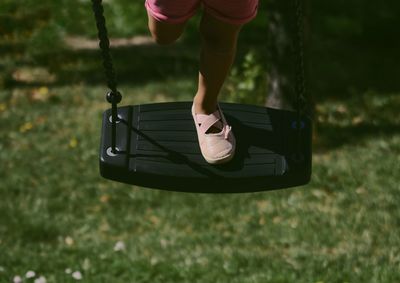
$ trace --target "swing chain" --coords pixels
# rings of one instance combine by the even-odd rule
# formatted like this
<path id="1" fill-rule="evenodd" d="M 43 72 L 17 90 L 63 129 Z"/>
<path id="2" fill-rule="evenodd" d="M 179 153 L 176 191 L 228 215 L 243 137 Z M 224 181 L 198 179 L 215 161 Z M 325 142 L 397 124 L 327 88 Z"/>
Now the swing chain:
<path id="1" fill-rule="evenodd" d="M 303 34 L 304 36 L 303 25 L 303 11 L 302 2 L 304 1 L 299 0 L 295 0 L 296 24 L 296 36 L 295 40 L 296 62 L 296 83 L 297 103 L 299 111 L 304 111 L 306 106 L 306 101 L 305 94 L 306 96 L 305 78 L 304 69 L 305 71 L 304 57 Z"/>
<path id="2" fill-rule="evenodd" d="M 302 119 L 306 106 L 307 101 L 305 97 L 306 95 L 305 76 L 304 72 L 305 68 L 304 63 L 304 57 L 303 50 L 304 52 L 303 39 L 303 9 L 301 0 L 294 0 L 295 10 L 294 8 L 296 14 L 295 19 L 295 49 L 295 72 L 296 76 L 295 85 L 296 96 L 297 120 L 297 152 L 301 153 L 302 149 L 301 142 Z"/>
<path id="3" fill-rule="evenodd" d="M 99 44 L 101 50 L 103 61 L 103 65 L 105 70 L 105 74 L 107 79 L 107 84 L 111 91 L 106 94 L 106 100 L 112 104 L 112 128 L 111 139 L 112 145 L 111 147 L 113 155 L 117 153 L 116 142 L 116 123 L 118 119 L 117 112 L 117 104 L 122 100 L 122 96 L 117 89 L 116 75 L 114 69 L 110 52 L 110 44 L 107 30 L 106 25 L 106 21 L 104 15 L 104 9 L 102 4 L 102 0 L 92 0 L 92 8 L 95 16 L 96 24 L 98 32 Z"/>

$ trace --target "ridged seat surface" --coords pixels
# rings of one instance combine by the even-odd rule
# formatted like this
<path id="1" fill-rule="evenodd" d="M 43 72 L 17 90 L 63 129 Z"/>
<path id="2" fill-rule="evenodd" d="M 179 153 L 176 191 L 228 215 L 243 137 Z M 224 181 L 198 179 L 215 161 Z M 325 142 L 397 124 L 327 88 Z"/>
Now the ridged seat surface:
<path id="1" fill-rule="evenodd" d="M 103 177 L 117 181 L 147 187 L 177 191 L 212 193 L 229 193 L 250 192 L 277 189 L 303 185 L 309 181 L 311 173 L 311 140 L 312 124 L 310 118 L 303 118 L 302 123 L 300 150 L 301 154 L 298 154 L 296 120 L 296 112 L 280 110 L 251 105 L 220 103 L 228 122 L 231 126 L 237 142 L 235 158 L 226 165 L 210 165 L 202 157 L 198 143 L 195 126 L 190 112 L 192 102 L 172 102 L 118 107 L 118 115 L 121 120 L 117 124 L 117 142 L 118 154 L 114 156 L 108 154 L 111 143 L 111 109 L 104 111 L 100 151 L 100 170 Z"/>

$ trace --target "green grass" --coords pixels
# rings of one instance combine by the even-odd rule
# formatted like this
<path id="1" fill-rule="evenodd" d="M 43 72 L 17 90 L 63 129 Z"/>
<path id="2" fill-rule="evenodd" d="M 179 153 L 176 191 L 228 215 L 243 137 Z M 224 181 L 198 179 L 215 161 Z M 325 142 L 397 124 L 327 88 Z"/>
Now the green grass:
<path id="1" fill-rule="evenodd" d="M 319 103 L 312 182 L 304 187 L 272 192 L 238 195 L 199 195 L 144 189 L 108 181 L 101 178 L 98 171 L 98 151 L 101 115 L 108 105 L 104 100 L 103 86 L 73 85 L 74 86 L 34 87 L 17 87 L 0 91 L 0 282 L 11 282 L 16 275 L 24 276 L 29 269 L 46 278 L 48 282 L 76 282 L 65 270 L 80 271 L 83 276 L 82 282 L 313 282 L 400 282 L 400 177 L 400 149 L 399 118 L 395 118 L 400 104 L 398 95 L 369 92 L 340 102 L 328 101 Z M 122 104 L 191 99 L 195 84 L 189 80 L 172 80 L 133 87 L 129 85 L 120 86 L 126 94 Z M 118 252 L 113 249 L 120 240 L 126 247 Z M 32 278 L 23 282 L 34 282 Z"/>

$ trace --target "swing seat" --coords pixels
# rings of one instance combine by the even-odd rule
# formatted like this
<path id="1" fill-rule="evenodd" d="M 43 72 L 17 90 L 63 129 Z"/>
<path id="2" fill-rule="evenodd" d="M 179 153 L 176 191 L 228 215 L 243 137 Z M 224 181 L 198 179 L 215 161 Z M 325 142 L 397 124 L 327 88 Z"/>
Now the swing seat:
<path id="1" fill-rule="evenodd" d="M 196 131 L 191 112 L 192 102 L 170 102 L 118 107 L 117 135 L 116 144 L 117 151 L 114 155 L 111 149 L 111 109 L 106 110 L 103 115 L 100 151 L 100 172 L 104 178 L 120 182 L 139 186 L 172 191 L 200 193 L 238 193 L 253 192 L 286 188 L 304 185 L 309 182 L 311 175 L 311 143 L 312 123 L 310 117 L 302 117 L 301 123 L 297 123 L 297 115 L 295 111 L 280 110 L 258 106 L 228 103 L 219 103 L 236 138 L 236 155 L 229 163 L 218 165 L 210 165 L 202 157 L 198 143 Z M 298 133 L 301 141 L 298 145 Z"/>

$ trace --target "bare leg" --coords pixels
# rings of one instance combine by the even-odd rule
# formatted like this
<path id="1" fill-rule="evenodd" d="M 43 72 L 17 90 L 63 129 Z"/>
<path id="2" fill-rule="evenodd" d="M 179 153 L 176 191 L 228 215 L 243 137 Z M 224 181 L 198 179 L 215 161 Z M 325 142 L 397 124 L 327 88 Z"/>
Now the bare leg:
<path id="1" fill-rule="evenodd" d="M 149 14 L 148 15 L 148 26 L 153 38 L 155 42 L 161 45 L 166 45 L 170 44 L 174 42 L 180 37 L 183 32 L 187 22 L 179 24 L 174 24 L 163 22 L 158 21 L 155 19 Z"/>
<path id="2" fill-rule="evenodd" d="M 216 110 L 218 95 L 223 84 L 228 74 L 236 53 L 237 40 L 241 25 L 234 25 L 223 22 L 215 18 L 206 12 L 204 12 L 200 25 L 200 30 L 202 42 L 202 46 L 200 58 L 200 66 L 198 86 L 198 91 L 194 98 L 195 110 L 196 114 L 211 114 Z"/>

